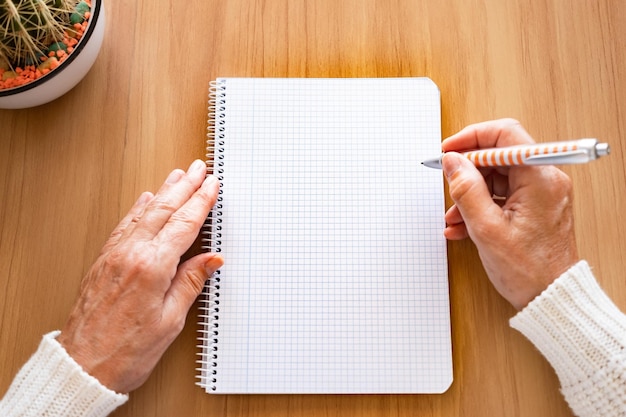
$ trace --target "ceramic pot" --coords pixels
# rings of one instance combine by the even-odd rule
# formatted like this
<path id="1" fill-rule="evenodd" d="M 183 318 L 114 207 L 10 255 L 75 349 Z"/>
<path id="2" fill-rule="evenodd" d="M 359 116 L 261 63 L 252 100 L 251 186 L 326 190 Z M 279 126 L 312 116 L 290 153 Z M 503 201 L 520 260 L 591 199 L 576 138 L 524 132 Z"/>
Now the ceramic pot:
<path id="1" fill-rule="evenodd" d="M 102 0 L 92 0 L 91 15 L 86 31 L 74 50 L 56 69 L 36 80 L 21 86 L 8 89 L 0 90 L 0 108 L 7 109 L 15 109 L 33 107 L 47 103 L 65 94 L 80 82 L 92 66 L 96 59 L 102 44 L 105 30 L 105 12 Z"/>

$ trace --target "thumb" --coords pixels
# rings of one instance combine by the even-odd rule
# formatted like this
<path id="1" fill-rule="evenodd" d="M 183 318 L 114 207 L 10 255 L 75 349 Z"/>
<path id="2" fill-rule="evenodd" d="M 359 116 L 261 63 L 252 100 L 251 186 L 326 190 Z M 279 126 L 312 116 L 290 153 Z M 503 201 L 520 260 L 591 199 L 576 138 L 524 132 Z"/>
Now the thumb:
<path id="1" fill-rule="evenodd" d="M 184 309 L 185 314 L 187 312 L 197 297 L 202 292 L 206 280 L 218 269 L 222 266 L 224 262 L 222 257 L 214 253 L 205 253 L 193 257 L 180 265 L 172 281 L 171 286 L 166 296 L 168 307 L 178 311 Z"/>
<path id="2" fill-rule="evenodd" d="M 449 192 L 471 234 L 472 225 L 486 220 L 495 218 L 501 211 L 498 205 L 494 203 L 486 183 L 482 175 L 468 159 L 457 153 L 453 152 L 448 152 L 444 154 L 442 161 L 442 167 L 449 186 Z"/>

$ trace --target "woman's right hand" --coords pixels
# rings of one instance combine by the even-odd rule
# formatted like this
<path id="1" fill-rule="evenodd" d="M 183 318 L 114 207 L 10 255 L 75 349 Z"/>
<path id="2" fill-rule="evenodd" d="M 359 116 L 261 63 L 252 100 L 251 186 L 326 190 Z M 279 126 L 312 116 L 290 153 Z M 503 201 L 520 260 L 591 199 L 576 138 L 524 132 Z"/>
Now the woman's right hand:
<path id="1" fill-rule="evenodd" d="M 527 166 L 504 168 L 477 169 L 468 159 L 456 153 L 469 150 L 535 143 L 517 120 L 503 119 L 470 125 L 443 141 L 442 148 L 446 153 L 442 160 L 443 169 L 454 205 L 447 211 L 445 236 L 450 240 L 459 240 L 468 237 L 475 243 L 485 270 L 497 291 L 517 309 L 521 310 L 552 282 L 579 260 L 575 240 L 572 206 L 572 182 L 566 174 L 554 166 Z"/>

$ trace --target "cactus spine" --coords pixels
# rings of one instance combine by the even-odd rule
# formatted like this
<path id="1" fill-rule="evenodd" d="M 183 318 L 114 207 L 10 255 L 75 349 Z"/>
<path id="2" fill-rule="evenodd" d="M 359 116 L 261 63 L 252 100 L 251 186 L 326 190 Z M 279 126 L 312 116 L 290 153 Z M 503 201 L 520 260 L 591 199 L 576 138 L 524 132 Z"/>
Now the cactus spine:
<path id="1" fill-rule="evenodd" d="M 41 55 L 45 54 L 49 45 L 62 39 L 65 30 L 71 26 L 69 18 L 79 0 L 0 0 L 0 69 L 3 65 L 13 68 L 17 66 L 37 64 Z"/>

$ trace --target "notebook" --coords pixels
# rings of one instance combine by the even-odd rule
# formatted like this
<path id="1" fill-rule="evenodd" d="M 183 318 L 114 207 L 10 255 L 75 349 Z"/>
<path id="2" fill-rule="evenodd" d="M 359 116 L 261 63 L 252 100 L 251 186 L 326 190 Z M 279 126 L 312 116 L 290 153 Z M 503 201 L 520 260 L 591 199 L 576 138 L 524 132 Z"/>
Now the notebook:
<path id="1" fill-rule="evenodd" d="M 441 153 L 440 100 L 438 88 L 429 78 L 356 79 L 282 79 L 220 78 L 210 84 L 207 167 L 220 179 L 220 197 L 205 225 L 205 249 L 222 253 L 226 264 L 208 281 L 201 297 L 198 384 L 210 393 L 442 393 L 452 382 L 451 342 L 446 243 L 444 236 L 444 189 L 441 171 L 423 167 L 420 161 Z"/>

